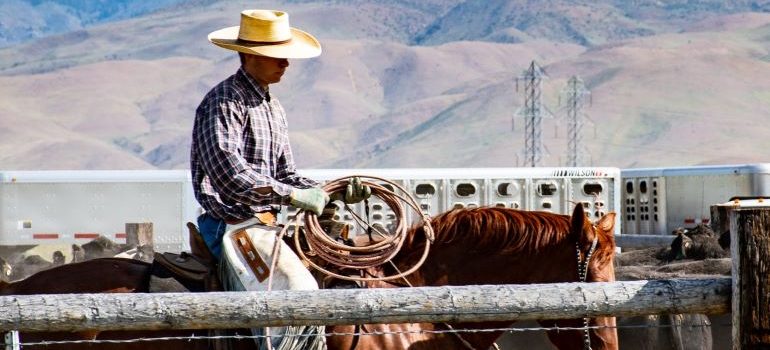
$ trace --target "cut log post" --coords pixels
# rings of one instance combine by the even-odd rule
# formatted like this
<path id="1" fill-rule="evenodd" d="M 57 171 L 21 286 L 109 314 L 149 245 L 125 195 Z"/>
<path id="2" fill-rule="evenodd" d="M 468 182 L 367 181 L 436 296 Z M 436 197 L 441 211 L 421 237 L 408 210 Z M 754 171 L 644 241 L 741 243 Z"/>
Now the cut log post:
<path id="1" fill-rule="evenodd" d="M 733 297 L 732 301 L 733 335 L 733 349 L 770 349 L 770 207 L 730 208 L 731 253 L 733 262 Z"/>
<path id="2" fill-rule="evenodd" d="M 730 230 L 730 218 L 729 213 L 732 208 L 737 206 L 730 205 L 726 204 L 718 204 L 710 206 L 710 226 L 713 232 L 718 236 Z"/>
<path id="3" fill-rule="evenodd" d="M 194 329 L 249 328 L 270 326 L 342 324 L 435 322 L 470 322 L 551 319 L 569 319 L 607 315 L 626 316 L 687 313 L 722 314 L 729 312 L 731 282 L 729 278 L 695 279 L 590 283 L 567 283 L 516 285 L 457 286 L 401 288 L 250 292 L 101 294 L 28 295 L 0 296 L 0 330 L 43 331 Z"/>
<path id="4" fill-rule="evenodd" d="M 152 246 L 153 242 L 153 223 L 125 223 L 126 237 L 126 244 L 131 245 L 138 246 Z"/>

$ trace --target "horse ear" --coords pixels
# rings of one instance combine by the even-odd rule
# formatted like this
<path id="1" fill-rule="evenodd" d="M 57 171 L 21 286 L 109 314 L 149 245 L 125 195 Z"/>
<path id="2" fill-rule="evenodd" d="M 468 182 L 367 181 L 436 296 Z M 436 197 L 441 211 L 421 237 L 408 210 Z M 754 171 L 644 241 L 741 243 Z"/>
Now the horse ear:
<path id="1" fill-rule="evenodd" d="M 583 238 L 583 233 L 586 221 L 585 213 L 582 204 L 578 203 L 575 207 L 571 219 L 571 232 L 576 235 L 578 239 Z"/>
<path id="2" fill-rule="evenodd" d="M 616 216 L 616 212 L 610 212 L 602 217 L 598 222 L 597 224 L 596 224 L 598 228 L 607 233 L 612 234 L 614 233 L 614 228 Z"/>

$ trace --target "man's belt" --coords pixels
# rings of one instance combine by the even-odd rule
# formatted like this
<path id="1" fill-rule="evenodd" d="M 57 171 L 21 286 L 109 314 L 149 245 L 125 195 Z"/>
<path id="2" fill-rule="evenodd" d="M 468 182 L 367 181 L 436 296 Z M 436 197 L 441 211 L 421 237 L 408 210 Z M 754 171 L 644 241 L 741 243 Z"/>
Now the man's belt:
<path id="1" fill-rule="evenodd" d="M 264 225 L 269 226 L 277 226 L 277 215 L 275 211 L 264 211 L 262 212 L 258 212 L 252 215 L 255 217 Z M 251 217 L 243 219 L 234 219 L 224 220 L 227 224 L 232 225 L 236 225 L 244 222 L 251 219 Z"/>

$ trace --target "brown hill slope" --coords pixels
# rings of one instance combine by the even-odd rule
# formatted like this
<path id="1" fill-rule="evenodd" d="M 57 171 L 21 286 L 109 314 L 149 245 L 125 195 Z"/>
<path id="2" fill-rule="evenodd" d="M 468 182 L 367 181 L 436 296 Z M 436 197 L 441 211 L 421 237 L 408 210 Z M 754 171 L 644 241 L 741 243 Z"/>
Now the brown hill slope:
<path id="1" fill-rule="evenodd" d="M 345 2 L 324 3 L 306 2 L 285 4 L 295 24 L 318 35 L 324 45 L 324 54 L 318 59 L 293 61 L 284 82 L 273 88 L 287 109 L 295 153 L 300 167 L 389 167 L 516 166 L 516 153 L 523 148 L 523 120 L 517 119 L 512 131 L 511 119 L 521 104 L 521 90 L 516 91 L 515 79 L 533 58 L 545 67 L 551 79 L 544 83 L 545 103 L 558 115 L 558 94 L 571 74 L 581 76 L 593 92 L 593 104 L 587 111 L 596 125 L 585 129 L 585 143 L 595 165 L 640 166 L 706 164 L 767 161 L 770 151 L 765 137 L 769 133 L 770 83 L 764 78 L 770 68 L 770 14 L 733 15 L 707 19 L 679 34 L 664 34 L 591 47 L 529 39 L 519 44 L 464 41 L 426 47 L 404 45 L 405 40 L 450 9 L 435 1 L 414 4 L 405 0 L 388 7 L 374 1 L 357 3 L 357 8 Z M 222 2 L 205 7 L 166 12 L 101 26 L 0 51 L 0 169 L 91 169 L 186 168 L 189 149 L 189 135 L 195 108 L 207 89 L 236 70 L 237 57 L 204 41 L 210 30 L 236 23 L 241 4 Z M 566 144 L 563 119 L 546 120 L 543 133 L 550 155 L 542 165 L 561 165 Z"/>
<path id="2" fill-rule="evenodd" d="M 723 32 L 698 32 L 664 35 L 632 40 L 590 50 L 578 56 L 544 66 L 551 79 L 543 83 L 553 110 L 557 110 L 555 97 L 571 75 L 576 74 L 583 77 L 592 91 L 592 106 L 586 111 L 596 123 L 585 130 L 585 144 L 595 164 L 625 167 L 748 162 L 762 162 L 770 158 L 769 141 L 763 137 L 770 129 L 767 122 L 770 111 L 770 81 L 760 78 L 770 73 L 768 58 L 770 25 L 754 29 Z M 372 148 L 366 159 L 356 165 L 371 166 L 382 164 L 395 167 L 400 163 L 438 162 L 443 166 L 501 166 L 513 164 L 517 150 L 523 148 L 522 127 L 513 133 L 510 128 L 513 107 L 520 105 L 520 98 L 511 103 L 512 76 L 502 76 L 480 87 L 477 92 L 436 113 L 435 117 Z M 544 121 L 544 142 L 551 155 L 544 163 L 558 165 L 565 159 L 565 120 L 557 118 Z"/>

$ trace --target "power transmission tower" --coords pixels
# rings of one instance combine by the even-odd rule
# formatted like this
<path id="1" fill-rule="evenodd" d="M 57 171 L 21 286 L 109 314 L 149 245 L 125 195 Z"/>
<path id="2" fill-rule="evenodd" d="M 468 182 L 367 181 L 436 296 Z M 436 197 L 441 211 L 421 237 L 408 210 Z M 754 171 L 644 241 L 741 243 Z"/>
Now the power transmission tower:
<path id="1" fill-rule="evenodd" d="M 517 111 L 517 115 L 525 117 L 525 133 L 524 166 L 535 167 L 539 166 L 543 156 L 542 125 L 542 120 L 544 116 L 551 116 L 550 112 L 543 106 L 542 99 L 542 80 L 547 77 L 543 69 L 533 60 L 529 67 L 517 81 L 517 88 L 519 79 L 524 82 L 524 106 Z"/>
<path id="2" fill-rule="evenodd" d="M 566 117 L 568 124 L 568 140 L 567 159 L 566 166 L 574 167 L 588 165 L 586 160 L 589 155 L 582 143 L 582 130 L 584 126 L 584 119 L 588 118 L 582 111 L 585 105 L 586 99 L 590 95 L 590 91 L 586 90 L 583 80 L 576 76 L 572 76 L 568 81 L 566 86 L 562 91 L 562 96 L 565 102 Z"/>

